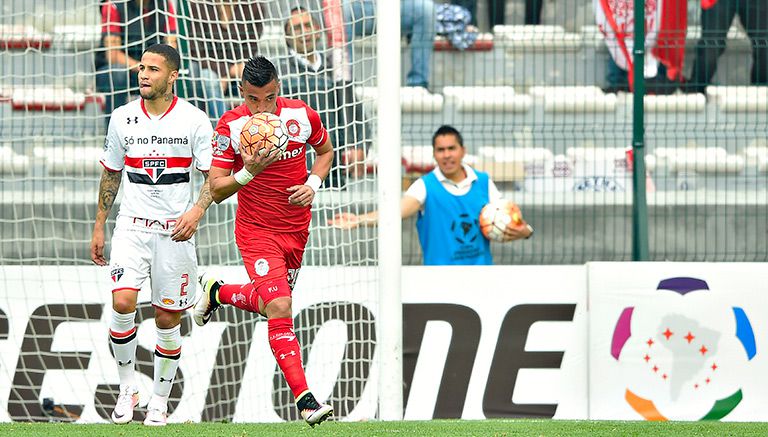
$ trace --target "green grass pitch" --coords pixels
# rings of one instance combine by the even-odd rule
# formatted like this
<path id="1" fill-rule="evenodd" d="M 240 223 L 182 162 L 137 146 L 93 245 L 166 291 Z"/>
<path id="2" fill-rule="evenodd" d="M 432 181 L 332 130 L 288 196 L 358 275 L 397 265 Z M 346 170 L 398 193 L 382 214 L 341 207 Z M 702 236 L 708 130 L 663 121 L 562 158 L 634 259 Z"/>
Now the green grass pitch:
<path id="1" fill-rule="evenodd" d="M 101 424 L 89 425 L 54 423 L 0 423 L 0 435 L 37 436 L 51 437 L 68 436 L 107 436 L 112 437 L 157 436 L 167 437 L 184 436 L 205 437 L 294 436 L 349 436 L 353 437 L 378 436 L 492 436 L 496 437 L 513 436 L 644 436 L 763 436 L 768 435 L 768 423 L 698 422 L 642 422 L 532 420 L 444 420 L 381 422 L 377 421 L 361 422 L 327 422 L 312 428 L 302 422 L 262 424 L 240 424 L 236 423 L 170 424 L 162 429 L 144 427 L 139 423 L 124 425 Z"/>

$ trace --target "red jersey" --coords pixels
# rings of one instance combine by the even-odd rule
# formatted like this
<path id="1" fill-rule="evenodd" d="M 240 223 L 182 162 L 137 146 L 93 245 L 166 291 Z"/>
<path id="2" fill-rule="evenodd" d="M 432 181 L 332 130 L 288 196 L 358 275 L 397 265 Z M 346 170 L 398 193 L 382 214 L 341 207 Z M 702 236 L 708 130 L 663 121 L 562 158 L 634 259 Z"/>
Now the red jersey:
<path id="1" fill-rule="evenodd" d="M 308 176 L 306 161 L 306 144 L 316 148 L 327 141 L 328 134 L 316 111 L 300 100 L 278 97 L 276 113 L 286 126 L 289 139 L 286 150 L 279 160 L 269 165 L 266 169 L 238 191 L 238 204 L 236 216 L 236 226 L 242 231 L 247 231 L 250 227 L 280 232 L 293 232 L 307 230 L 311 219 L 311 207 L 301 207 L 289 204 L 288 199 L 291 193 L 287 191 L 288 187 L 304 184 Z M 216 126 L 212 144 L 213 157 L 212 166 L 230 170 L 236 172 L 244 166 L 239 152 L 240 134 L 243 126 L 252 114 L 244 103 L 243 104 L 224 113 Z"/>

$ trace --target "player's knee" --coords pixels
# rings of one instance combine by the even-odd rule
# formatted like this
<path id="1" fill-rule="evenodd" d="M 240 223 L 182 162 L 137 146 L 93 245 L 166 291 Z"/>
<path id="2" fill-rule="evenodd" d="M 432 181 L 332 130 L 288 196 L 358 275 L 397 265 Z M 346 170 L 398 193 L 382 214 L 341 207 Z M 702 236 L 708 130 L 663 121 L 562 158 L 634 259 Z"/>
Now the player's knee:
<path id="1" fill-rule="evenodd" d="M 127 296 L 122 296 L 114 295 L 113 298 L 113 310 L 121 314 L 128 314 L 136 311 L 136 300 L 131 298 Z"/>
<path id="2" fill-rule="evenodd" d="M 280 297 L 274 299 L 267 303 L 265 308 L 265 312 L 268 318 L 288 318 L 292 317 L 292 299 L 289 297 Z"/>
<path id="3" fill-rule="evenodd" d="M 171 312 L 156 308 L 155 315 L 155 323 L 158 328 L 165 329 L 169 329 L 177 326 L 180 322 L 182 314 L 181 312 Z"/>

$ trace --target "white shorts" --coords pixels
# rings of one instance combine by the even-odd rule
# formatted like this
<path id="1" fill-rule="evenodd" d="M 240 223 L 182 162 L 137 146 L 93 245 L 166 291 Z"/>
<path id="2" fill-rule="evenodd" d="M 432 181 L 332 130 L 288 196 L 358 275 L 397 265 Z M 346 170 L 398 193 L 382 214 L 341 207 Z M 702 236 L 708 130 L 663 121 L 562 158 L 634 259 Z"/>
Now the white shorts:
<path id="1" fill-rule="evenodd" d="M 172 240 L 169 234 L 146 232 L 116 228 L 111 241 L 110 278 L 113 284 L 112 292 L 128 289 L 139 291 L 149 276 L 152 295 L 152 305 L 171 312 L 183 311 L 191 307 L 195 302 L 197 288 L 196 283 L 197 262 L 194 239 L 178 242 Z"/>

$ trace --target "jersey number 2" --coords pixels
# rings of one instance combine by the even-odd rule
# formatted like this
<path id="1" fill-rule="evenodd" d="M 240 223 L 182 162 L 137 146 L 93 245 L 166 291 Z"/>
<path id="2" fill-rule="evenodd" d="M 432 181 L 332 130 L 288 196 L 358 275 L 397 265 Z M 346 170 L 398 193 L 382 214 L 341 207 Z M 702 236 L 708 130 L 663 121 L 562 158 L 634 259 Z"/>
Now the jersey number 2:
<path id="1" fill-rule="evenodd" d="M 184 296 L 187 295 L 186 287 L 189 285 L 189 275 L 186 273 L 181 276 L 181 277 L 183 281 L 181 285 L 180 292 L 180 296 Z"/>

